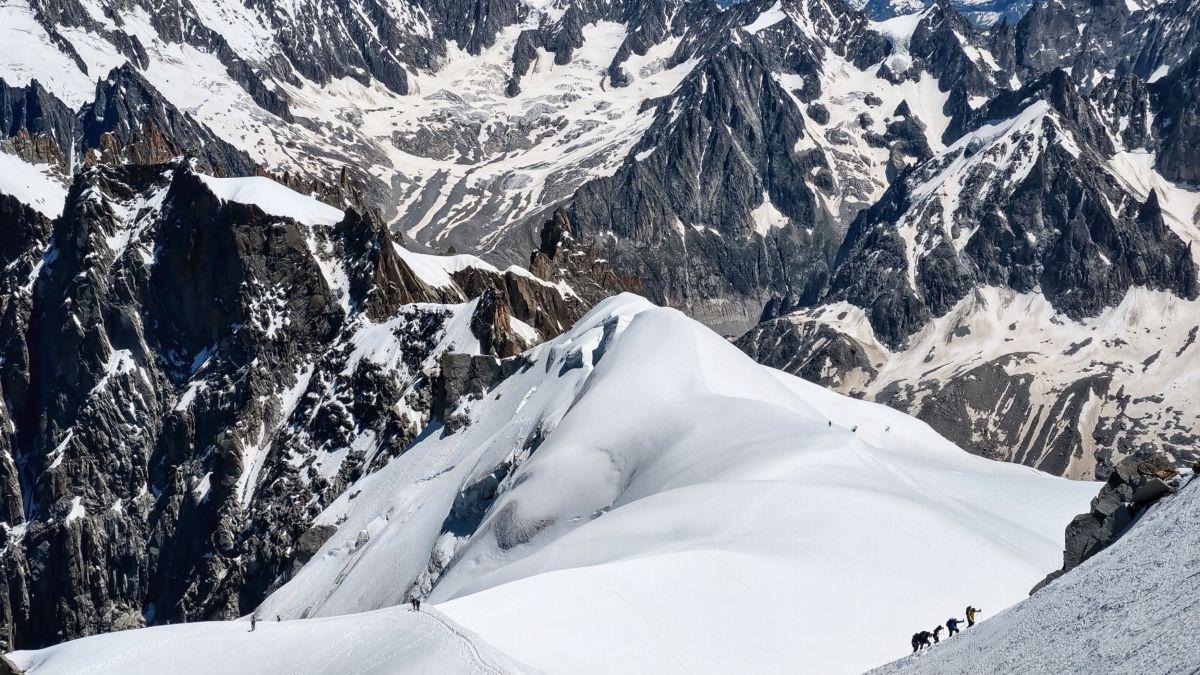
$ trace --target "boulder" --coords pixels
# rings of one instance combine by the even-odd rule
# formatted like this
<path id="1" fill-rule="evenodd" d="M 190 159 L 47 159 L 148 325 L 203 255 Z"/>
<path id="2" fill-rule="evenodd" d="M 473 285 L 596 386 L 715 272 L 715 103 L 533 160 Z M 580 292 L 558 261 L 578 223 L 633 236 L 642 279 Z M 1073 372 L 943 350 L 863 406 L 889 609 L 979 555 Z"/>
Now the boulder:
<path id="1" fill-rule="evenodd" d="M 1135 504 L 1141 504 L 1153 502 L 1172 491 L 1172 488 L 1160 478 L 1155 477 L 1148 480 L 1133 493 L 1132 500 Z"/>
<path id="2" fill-rule="evenodd" d="M 1128 529 L 1146 510 L 1160 499 L 1174 492 L 1178 485 L 1178 478 L 1170 457 L 1160 453 L 1147 457 L 1129 456 L 1115 467 L 1096 497 L 1092 500 L 1089 512 L 1076 516 L 1066 528 L 1062 568 L 1050 574 L 1031 590 L 1032 594 L 1109 546 L 1122 536 Z"/>

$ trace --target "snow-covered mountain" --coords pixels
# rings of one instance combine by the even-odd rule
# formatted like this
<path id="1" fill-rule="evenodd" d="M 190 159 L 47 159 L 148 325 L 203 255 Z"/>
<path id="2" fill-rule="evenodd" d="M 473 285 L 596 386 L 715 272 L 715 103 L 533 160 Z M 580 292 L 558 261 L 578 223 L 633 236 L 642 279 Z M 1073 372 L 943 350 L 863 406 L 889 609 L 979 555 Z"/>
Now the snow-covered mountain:
<path id="1" fill-rule="evenodd" d="M 1168 79 L 1194 79 L 1194 56 L 1180 64 L 1167 52 L 1181 48 L 1176 40 L 1145 42 L 1147 34 L 1183 35 L 1194 29 L 1196 12 L 1182 4 L 1133 10 L 1094 6 L 1122 17 L 1128 32 L 1116 35 L 1099 21 L 1081 24 L 1075 48 L 1054 53 L 1032 46 L 1067 18 L 1050 5 L 1033 10 L 1017 27 L 979 35 L 973 49 L 990 56 L 988 75 L 944 127 L 943 144 L 890 183 L 886 193 L 857 215 L 841 245 L 829 280 L 820 293 L 785 297 L 764 311 L 764 321 L 738 342 L 757 359 L 820 382 L 910 411 L 972 451 L 1078 477 L 1103 477 L 1122 456 L 1164 450 L 1187 462 L 1194 459 L 1200 416 L 1194 399 L 1198 378 L 1191 349 L 1200 325 L 1197 273 L 1200 203 L 1187 162 L 1175 162 L 1177 135 L 1192 124 L 1197 106 Z M 927 54 L 929 40 L 952 20 L 945 5 L 935 5 L 923 13 L 882 23 L 894 42 Z M 951 25 L 953 35 L 971 35 L 961 20 Z M 1015 48 L 1001 47 L 996 40 L 1015 33 Z"/>
<path id="2" fill-rule="evenodd" d="M 946 4 L 879 25 L 837 1 L 755 1 L 724 8 L 706 1 L 485 3 L 473 14 L 439 3 L 243 3 L 222 0 L 152 6 L 6 1 L 4 28 L 12 49 L 2 72 L 13 109 L 6 133 L 29 161 L 53 160 L 64 170 L 102 158 L 162 161 L 184 149 L 203 156 L 221 172 L 243 174 L 249 166 L 331 185 L 346 180 L 403 235 L 421 245 L 485 253 L 494 263 L 524 256 L 550 209 L 566 203 L 581 233 L 602 240 L 620 269 L 643 278 L 653 299 L 686 308 L 712 325 L 737 333 L 754 323 L 770 297 L 820 292 L 848 224 L 859 210 L 875 202 L 900 170 L 949 144 L 962 130 L 949 121 L 1029 77 L 1066 65 L 1029 46 L 1058 36 L 1060 20 L 1048 10 L 1017 26 L 981 33 Z M 1183 56 L 1164 48 L 1137 56 L 1140 77 Z M 1125 73 L 1114 53 L 1074 74 L 1082 82 L 1097 72 Z M 1132 17 L 1164 14 L 1158 7 Z"/>
<path id="3" fill-rule="evenodd" d="M 313 527 L 331 530 L 307 564 L 256 608 L 266 628 L 290 636 L 305 620 L 371 611 L 419 597 L 515 660 L 545 672 L 773 672 L 799 666 L 822 672 L 856 672 L 904 653 L 903 636 L 916 613 L 957 605 L 964 595 L 997 609 L 1019 600 L 1059 559 L 1061 528 L 1093 495 L 1095 486 L 969 455 L 901 412 L 837 395 L 797 378 L 756 364 L 723 338 L 677 312 L 627 294 L 604 301 L 563 335 L 512 359 L 512 376 L 477 396 L 458 401 L 454 426 L 432 427 L 403 454 L 351 486 L 316 518 Z M 16 657 L 58 673 L 87 647 L 92 658 L 133 643 L 146 649 L 180 639 L 174 629 L 153 629 L 134 636 L 101 638 Z M 190 641 L 217 640 L 227 629 L 200 627 Z M 131 672 L 150 671 L 146 662 L 124 659 Z M 338 642 L 332 633 L 315 644 Z"/>
<path id="4" fill-rule="evenodd" d="M 56 220 L 3 196 L 2 382 L 5 405 L 0 410 L 0 511 L 4 513 L 3 588 L 0 597 L 10 645 L 43 645 L 69 637 L 148 623 L 230 617 L 256 602 L 300 566 L 323 540 L 310 520 L 352 483 L 400 454 L 438 412 L 454 369 L 440 363 L 445 352 L 481 356 L 456 384 L 464 394 L 502 373 L 494 358 L 510 356 L 566 329 L 596 300 L 625 287 L 606 265 L 571 239 L 565 216 L 546 223 L 544 244 L 530 259 L 542 277 L 516 266 L 501 270 L 471 255 L 434 256 L 408 251 L 371 217 L 337 209 L 262 177 L 216 179 L 183 163 L 101 165 L 79 172 Z"/>
<path id="5" fill-rule="evenodd" d="M 950 0 L 956 10 L 975 24 L 985 28 L 992 27 L 1002 23 L 1017 24 L 1034 3 L 1030 0 Z M 866 13 L 870 18 L 880 21 L 900 16 L 918 14 L 934 3 L 923 0 L 852 0 L 847 3 Z"/>
<path id="6" fill-rule="evenodd" d="M 445 458 L 491 445 L 457 445 L 505 406 L 482 397 L 533 378 L 520 354 L 562 333 L 606 296 L 631 289 L 733 337 L 754 360 L 914 415 L 967 451 L 1078 478 L 1104 477 L 1122 457 L 1164 451 L 1180 463 L 1195 459 L 1200 427 L 1198 363 L 1200 187 L 1200 1 L 1051 0 L 987 29 L 983 14 L 1019 5 L 935 3 L 893 16 L 834 0 L 212 0 L 164 1 L 0 0 L 0 502 L 0 623 L 10 645 L 32 647 L 117 628 L 244 615 L 266 599 L 292 616 L 358 602 L 350 591 L 310 591 L 341 576 L 313 556 L 325 546 L 357 560 L 335 509 L 374 539 L 386 514 L 353 504 L 371 484 L 431 453 Z M 470 509 L 492 489 L 486 481 L 457 508 L 453 529 L 485 528 L 443 560 L 418 526 L 388 535 L 415 545 L 385 563 L 399 588 L 343 579 L 363 597 L 433 593 L 454 617 L 533 668 L 559 656 L 529 654 L 466 599 L 566 574 L 533 554 L 525 564 L 481 544 L 505 518 Z M 789 483 L 788 461 L 747 456 L 744 471 Z M 568 509 L 541 490 L 526 497 L 559 526 Z M 673 447 L 657 446 L 681 482 L 692 470 Z M 682 437 L 705 420 L 659 411 Z M 740 456 L 770 430 L 757 429 L 724 447 Z M 924 495 L 961 489 L 935 478 L 908 485 Z M 922 456 L 905 472 L 939 474 L 942 456 Z M 447 500 L 464 468 L 425 487 Z M 560 391 L 537 400 L 550 407 L 575 398 Z M 618 426 L 593 432 L 654 434 L 653 429 Z M 922 430 L 919 446 L 950 447 Z M 714 467 L 701 483 L 730 481 Z M 871 438 L 879 452 L 908 452 Z M 705 348 L 697 359 L 733 357 Z M 1032 514 L 1019 528 L 1046 527 Z"/>
<path id="7" fill-rule="evenodd" d="M 1171 450 L 1186 462 L 1196 458 L 1194 442 L 1200 433 L 1200 410 L 1193 348 L 1200 319 L 1196 265 L 1200 195 L 1166 181 L 1153 167 L 1153 152 L 1123 150 L 1106 128 L 1103 107 L 1083 94 L 1060 69 L 1015 91 L 1000 94 L 969 115 L 968 131 L 936 157 L 913 168 L 890 186 L 888 194 L 857 218 L 844 242 L 827 295 L 813 307 L 766 322 L 741 338 L 741 345 L 766 363 L 911 411 L 972 451 L 1076 477 L 1102 477 L 1124 455 L 1153 448 Z"/>

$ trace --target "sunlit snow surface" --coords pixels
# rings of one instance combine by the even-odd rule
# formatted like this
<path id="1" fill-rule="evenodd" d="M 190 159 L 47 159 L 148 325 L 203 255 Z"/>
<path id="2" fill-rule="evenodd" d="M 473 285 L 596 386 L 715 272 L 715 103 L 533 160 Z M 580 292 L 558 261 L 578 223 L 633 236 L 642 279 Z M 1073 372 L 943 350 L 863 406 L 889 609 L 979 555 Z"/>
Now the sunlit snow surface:
<path id="1" fill-rule="evenodd" d="M 252 633 L 248 621 L 181 624 L 107 634 L 73 641 L 48 650 L 12 653 L 10 657 L 30 673 L 101 673 L 262 674 L 335 673 L 347 674 L 418 673 L 492 674 L 534 672 L 498 652 L 436 611 L 411 612 L 408 608 L 391 608 L 357 615 L 312 620 L 275 622 L 275 617 L 264 617 Z"/>
<path id="2" fill-rule="evenodd" d="M 296 578 L 268 599 L 261 611 L 288 617 L 336 615 L 395 604 L 416 579 L 447 614 L 513 657 L 547 672 L 772 672 L 799 666 L 818 672 L 853 672 L 903 654 L 915 617 L 952 611 L 967 602 L 995 608 L 1011 605 L 1060 561 L 1062 527 L 1086 506 L 1096 486 L 1053 478 L 1024 467 L 991 462 L 963 453 L 920 423 L 886 408 L 845 398 L 754 363 L 720 337 L 680 314 L 627 295 L 607 300 L 567 334 L 533 351 L 535 363 L 470 407 L 471 426 L 445 438 L 432 434 L 386 468 L 361 482 L 322 514 L 321 522 L 341 524 L 338 532 Z M 460 491 L 514 457 L 519 463 L 469 541 L 443 533 L 443 521 Z M 522 463 L 528 439 L 540 429 L 545 439 Z M 448 567 L 436 581 L 427 573 L 432 560 Z"/>
<path id="3" fill-rule="evenodd" d="M 0 193 L 11 195 L 49 218 L 54 218 L 60 215 L 64 207 L 67 191 L 66 185 L 54 177 L 53 169 L 47 165 L 37 165 L 31 164 L 14 155 L 0 151 Z"/>
<path id="4" fill-rule="evenodd" d="M 343 212 L 310 196 L 300 194 L 268 178 L 259 177 L 220 178 L 203 175 L 199 178 L 214 195 L 223 200 L 258 206 L 265 213 L 289 218 L 311 226 L 337 224 L 344 216 Z"/>
<path id="5" fill-rule="evenodd" d="M 903 655 L 912 632 L 971 603 L 995 611 L 1019 601 L 1037 580 L 1060 565 L 1063 525 L 1094 496 L 1097 487 L 967 455 L 912 418 L 881 406 L 845 398 L 751 361 L 727 341 L 676 311 L 655 307 L 637 296 L 623 295 L 605 301 L 566 334 L 529 352 L 533 364 L 465 408 L 472 424 L 444 438 L 435 428 L 390 465 L 355 484 L 318 519 L 339 529 L 298 575 L 260 606 L 260 617 L 292 619 L 346 615 L 398 604 L 414 586 L 450 618 L 518 662 L 549 673 L 674 672 L 857 672 Z M 146 653 L 170 652 L 178 626 L 90 640 L 92 659 L 105 664 L 135 644 Z M 449 526 L 447 516 L 459 495 L 506 463 L 516 465 L 474 523 Z M 344 632 L 316 630 L 287 648 L 289 658 L 341 649 Z M 41 672 L 68 672 L 52 655 L 79 648 L 76 642 L 19 658 L 47 665 Z M 124 660 L 121 672 L 149 672 L 158 666 Z M 197 641 L 225 650 L 223 632 Z M 450 661 L 439 672 L 457 672 Z"/>
<path id="6" fill-rule="evenodd" d="M 1194 479 L 1175 496 L 1159 502 L 1118 542 L 1011 609 L 930 650 L 882 668 L 880 673 L 923 673 L 948 675 L 973 672 L 1019 674 L 1064 673 L 1195 673 L 1200 660 L 1200 641 L 1195 640 L 1200 624 L 1194 601 L 1200 570 L 1200 483 Z"/>

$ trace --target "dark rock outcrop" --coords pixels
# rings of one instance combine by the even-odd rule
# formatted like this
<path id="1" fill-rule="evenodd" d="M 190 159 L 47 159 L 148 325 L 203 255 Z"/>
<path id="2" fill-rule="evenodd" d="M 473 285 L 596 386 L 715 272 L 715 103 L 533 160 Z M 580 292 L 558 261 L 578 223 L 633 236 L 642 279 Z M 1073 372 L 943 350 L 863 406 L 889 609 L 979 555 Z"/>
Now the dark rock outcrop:
<path id="1" fill-rule="evenodd" d="M 41 83 L 35 80 L 27 86 L 11 86 L 0 77 L 0 146 L 31 163 L 44 163 L 57 167 L 63 174 L 68 172 L 68 164 L 74 142 L 75 115 L 66 105 L 45 90 Z"/>
<path id="2" fill-rule="evenodd" d="M 1040 289 L 1058 310 L 1076 320 L 1115 306 L 1133 285 L 1165 290 L 1187 299 L 1198 296 L 1200 284 L 1189 246 L 1167 226 L 1155 192 L 1142 203 L 1130 196 L 1120 197 L 1121 208 L 1112 208 L 1112 195 L 1124 192 L 1105 164 L 1114 149 L 1101 119 L 1063 71 L 1055 71 L 1014 92 L 1000 94 L 965 118 L 969 130 L 1000 119 L 1026 120 L 1019 133 L 957 148 L 899 178 L 878 203 L 860 213 L 843 242 L 827 293 L 818 302 L 845 300 L 866 309 L 877 337 L 894 348 L 936 316 L 941 316 L 979 285 L 1005 286 L 1024 293 Z M 915 261 L 897 226 L 901 221 L 917 227 L 917 242 L 926 248 Z M 930 197 L 930 186 L 954 179 L 968 194 Z M 946 239 L 968 233 L 957 246 Z M 1048 114 L 1031 116 L 1042 105 Z"/>
<path id="3" fill-rule="evenodd" d="M 138 164 L 155 164 L 168 162 L 182 154 L 203 159 L 216 175 L 248 175 L 253 173 L 256 165 L 244 152 L 236 149 L 166 101 L 162 96 L 137 70 L 126 64 L 111 71 L 105 79 L 98 82 L 94 100 L 79 113 L 78 150 L 84 164 L 132 162 Z"/>
<path id="4" fill-rule="evenodd" d="M 1161 455 L 1156 455 L 1146 458 L 1130 457 L 1117 464 L 1091 505 L 1091 511 L 1076 516 L 1066 528 L 1063 568 L 1049 575 L 1031 590 L 1031 595 L 1115 542 L 1148 509 L 1160 499 L 1172 493 L 1178 486 L 1178 476 L 1171 458 Z"/>

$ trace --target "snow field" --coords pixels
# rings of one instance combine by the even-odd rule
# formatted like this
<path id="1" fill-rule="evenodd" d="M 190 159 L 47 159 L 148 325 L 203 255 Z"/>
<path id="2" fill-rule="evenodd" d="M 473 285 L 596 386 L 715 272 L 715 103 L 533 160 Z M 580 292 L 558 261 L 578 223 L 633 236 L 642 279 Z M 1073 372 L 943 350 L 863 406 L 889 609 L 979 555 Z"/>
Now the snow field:
<path id="1" fill-rule="evenodd" d="M 990 609 L 1011 605 L 1060 560 L 1062 527 L 1094 495 L 1095 485 L 1055 479 L 1022 466 L 994 463 L 966 454 L 914 420 L 884 407 L 847 399 L 750 361 L 723 339 L 678 313 L 625 294 L 604 302 L 570 332 L 532 351 L 536 363 L 470 407 L 471 426 L 443 439 L 434 432 L 330 507 L 320 521 L 344 524 L 303 571 L 264 603 L 263 612 L 289 616 L 342 614 L 399 602 L 413 583 L 446 613 L 506 653 L 545 672 L 771 672 L 803 666 L 817 672 L 856 672 L 904 654 L 912 631 L 941 621 L 969 602 Z M 523 455 L 472 533 L 455 536 L 441 529 L 455 497 L 503 462 Z M 546 437 L 535 450 L 521 450 L 535 427 Z"/>
<path id="2" fill-rule="evenodd" d="M 331 618 L 276 622 L 274 617 L 263 617 L 251 633 L 249 620 L 180 624 L 106 634 L 75 640 L 44 650 L 12 653 L 10 657 L 30 675 L 53 673 L 171 673 L 205 675 L 213 673 L 268 675 L 335 673 L 365 675 L 371 673 L 430 673 L 481 674 L 534 672 L 499 653 L 434 610 L 411 611 L 405 606 Z"/>

